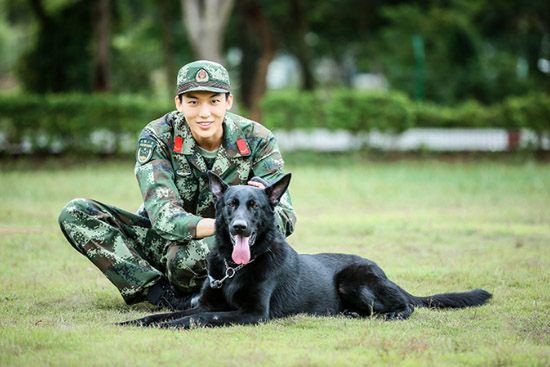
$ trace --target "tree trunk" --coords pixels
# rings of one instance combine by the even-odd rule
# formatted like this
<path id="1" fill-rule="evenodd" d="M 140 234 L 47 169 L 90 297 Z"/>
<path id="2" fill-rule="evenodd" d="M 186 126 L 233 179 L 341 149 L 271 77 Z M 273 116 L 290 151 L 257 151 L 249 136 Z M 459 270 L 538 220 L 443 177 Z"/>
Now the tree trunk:
<path id="1" fill-rule="evenodd" d="M 94 6 L 93 12 L 94 36 L 94 52 L 93 75 L 92 90 L 95 92 L 108 92 L 110 87 L 109 78 L 110 50 L 110 11 L 109 0 L 97 0 L 93 2 Z"/>
<path id="2" fill-rule="evenodd" d="M 310 46 L 306 43 L 305 38 L 309 28 L 307 22 L 306 12 L 304 6 L 303 0 L 291 0 L 291 12 L 293 23 L 295 27 L 294 31 L 295 35 L 294 40 L 294 54 L 296 57 L 301 70 L 302 78 L 302 90 L 312 90 L 316 87 L 311 65 L 312 63 L 311 50 Z"/>
<path id="3" fill-rule="evenodd" d="M 169 93 L 168 96 L 173 96 L 175 93 L 175 86 L 176 74 L 174 60 L 174 53 L 172 40 L 172 36 L 170 28 L 171 20 L 168 4 L 168 0 L 157 0 L 159 8 L 162 38 L 162 44 L 164 57 L 165 73 L 167 85 L 167 89 Z"/>
<path id="4" fill-rule="evenodd" d="M 247 74 L 253 76 L 248 84 L 248 90 L 245 103 L 249 112 L 249 118 L 256 121 L 261 121 L 261 112 L 259 103 L 266 91 L 267 85 L 266 79 L 269 65 L 274 57 L 276 47 L 267 18 L 262 14 L 258 0 L 249 0 L 243 1 L 242 6 L 243 18 L 252 29 L 257 38 L 259 47 L 259 56 L 255 52 L 253 56 L 257 58 L 254 66 L 254 70 L 249 70 L 248 74 L 245 70 L 241 70 L 242 77 L 245 78 Z M 246 54 L 243 58 L 247 58 Z"/>
<path id="5" fill-rule="evenodd" d="M 45 26 L 49 21 L 49 18 L 45 11 L 43 4 L 41 0 L 29 0 L 29 4 L 32 11 L 36 17 L 39 23 L 43 30 Z"/>
<path id="6" fill-rule="evenodd" d="M 223 62 L 223 40 L 225 28 L 233 6 L 234 0 L 182 0 L 183 16 L 183 21 L 188 33 L 190 42 L 196 58 L 201 59 L 205 59 L 221 63 Z"/>

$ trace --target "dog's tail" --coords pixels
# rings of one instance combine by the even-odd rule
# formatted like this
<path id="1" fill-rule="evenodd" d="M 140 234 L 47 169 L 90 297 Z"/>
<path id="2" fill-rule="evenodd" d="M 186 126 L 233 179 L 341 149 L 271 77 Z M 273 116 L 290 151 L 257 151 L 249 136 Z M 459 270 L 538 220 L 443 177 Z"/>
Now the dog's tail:
<path id="1" fill-rule="evenodd" d="M 492 294 L 482 289 L 475 289 L 469 292 L 453 293 L 446 293 L 423 297 L 417 297 L 410 295 L 411 303 L 418 307 L 439 308 L 461 308 L 484 305 L 492 296 Z"/>

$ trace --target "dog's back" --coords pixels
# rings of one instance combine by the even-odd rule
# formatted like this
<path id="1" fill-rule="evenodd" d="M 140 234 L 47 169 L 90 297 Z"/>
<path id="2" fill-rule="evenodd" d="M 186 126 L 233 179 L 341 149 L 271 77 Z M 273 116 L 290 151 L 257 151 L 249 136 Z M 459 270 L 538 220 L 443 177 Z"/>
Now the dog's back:
<path id="1" fill-rule="evenodd" d="M 329 254 L 305 255 L 299 255 L 289 247 L 291 253 L 288 260 L 278 276 L 277 285 L 274 290 L 270 305 L 270 317 L 281 317 L 301 313 L 320 315 L 334 315 L 341 312 L 341 298 L 335 286 L 335 272 L 342 267 L 342 263 L 336 262 L 334 257 Z"/>

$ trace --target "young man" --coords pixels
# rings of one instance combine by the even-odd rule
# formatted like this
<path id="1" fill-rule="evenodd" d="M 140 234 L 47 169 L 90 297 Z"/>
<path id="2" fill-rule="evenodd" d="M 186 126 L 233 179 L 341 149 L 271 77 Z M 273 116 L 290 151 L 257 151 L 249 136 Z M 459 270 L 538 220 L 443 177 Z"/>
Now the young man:
<path id="1" fill-rule="evenodd" d="M 135 173 L 143 196 L 144 204 L 135 214 L 89 199 L 75 199 L 68 203 L 60 214 L 59 221 L 63 233 L 74 248 L 93 262 L 119 290 L 126 303 L 132 304 L 146 300 L 160 308 L 181 309 L 189 307 L 193 296 L 199 290 L 206 273 L 205 257 L 213 243 L 215 213 L 206 173 L 210 169 L 230 184 L 248 184 L 260 187 L 284 175 L 282 158 L 276 141 L 271 132 L 259 124 L 229 112 L 233 104 L 228 73 L 222 65 L 202 59 L 183 66 L 178 73 L 177 83 L 176 110 L 148 124 L 141 133 L 136 154 Z M 275 212 L 279 229 L 287 236 L 292 234 L 296 220 L 289 195 L 286 192 Z"/>

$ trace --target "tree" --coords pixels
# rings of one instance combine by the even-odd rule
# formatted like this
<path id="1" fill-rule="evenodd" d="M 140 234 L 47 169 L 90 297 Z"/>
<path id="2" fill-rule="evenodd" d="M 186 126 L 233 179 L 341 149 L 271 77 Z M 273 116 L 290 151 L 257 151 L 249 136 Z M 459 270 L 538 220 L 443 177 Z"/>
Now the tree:
<path id="1" fill-rule="evenodd" d="M 269 22 L 263 12 L 257 0 L 241 0 L 239 3 L 239 13 L 241 21 L 240 28 L 244 30 L 241 40 L 241 48 L 243 52 L 243 58 L 240 71 L 241 79 L 241 93 L 242 99 L 247 109 L 250 118 L 257 121 L 261 121 L 261 112 L 259 106 L 259 102 L 265 93 L 268 68 L 275 54 L 276 48 L 276 42 L 272 35 Z"/>
<path id="2" fill-rule="evenodd" d="M 309 25 L 306 8 L 306 3 L 302 0 L 290 0 L 290 17 L 292 26 L 290 29 L 291 40 L 290 49 L 296 58 L 301 69 L 302 81 L 302 90 L 313 90 L 315 86 L 315 81 L 312 68 L 312 58 L 311 47 L 305 42 L 309 31 Z"/>
<path id="3" fill-rule="evenodd" d="M 223 58 L 223 42 L 226 26 L 233 7 L 233 0 L 182 0 L 183 16 L 183 22 L 188 32 L 189 39 L 196 57 L 200 59 L 206 59 L 222 63 Z"/>
<path id="4" fill-rule="evenodd" d="M 22 55 L 18 63 L 17 70 L 18 77 L 22 82 L 24 89 L 35 93 L 76 91 L 91 91 L 91 56 L 89 47 L 91 39 L 91 0 L 73 1 L 54 12 L 47 12 L 41 0 L 28 0 L 29 8 L 37 20 L 38 28 L 36 39 L 31 48 Z"/>
<path id="5" fill-rule="evenodd" d="M 110 11 L 109 0 L 96 0 L 94 3 L 94 12 L 93 16 L 94 26 L 94 59 L 92 88 L 94 92 L 107 92 L 110 88 L 110 80 L 109 76 L 110 66 Z"/>
<path id="6" fill-rule="evenodd" d="M 169 95 L 172 95 L 174 89 L 171 82 L 175 79 L 174 50 L 172 41 L 173 37 L 171 33 L 171 20 L 168 0 L 157 0 L 159 11 L 161 33 L 164 58 L 165 72 Z"/>

